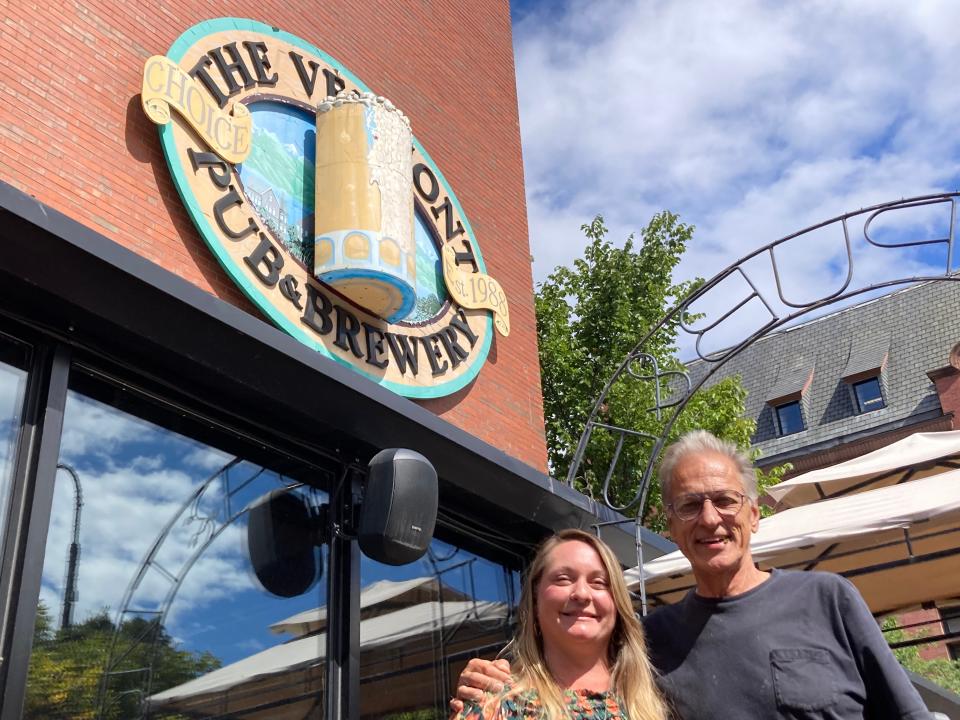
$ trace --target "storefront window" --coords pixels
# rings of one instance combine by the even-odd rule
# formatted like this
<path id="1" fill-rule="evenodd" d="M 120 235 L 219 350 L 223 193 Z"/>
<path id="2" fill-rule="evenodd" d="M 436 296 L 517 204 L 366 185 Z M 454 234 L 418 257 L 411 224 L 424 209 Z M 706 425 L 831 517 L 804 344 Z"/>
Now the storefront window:
<path id="1" fill-rule="evenodd" d="M 264 591 L 254 577 L 246 547 L 246 507 L 266 493 L 285 487 L 318 508 L 326 494 L 303 483 L 309 472 L 286 458 L 283 473 L 210 445 L 139 418 L 72 390 L 67 402 L 25 703 L 26 718 L 322 717 L 325 639 L 320 623 L 298 624 L 296 618 L 325 605 L 325 583 L 319 582 L 297 598 L 279 598 Z M 318 565 L 325 562 L 318 548 Z"/>
<path id="2" fill-rule="evenodd" d="M 5 533 L 9 499 L 16 462 L 16 451 L 20 428 L 27 374 L 28 347 L 0 336 L 0 551 L 2 551 L 2 539 Z"/>
<path id="3" fill-rule="evenodd" d="M 447 704 L 460 671 L 470 657 L 493 658 L 512 636 L 519 588 L 519 574 L 452 545 L 434 539 L 426 556 L 416 563 L 399 567 L 384 566 L 365 557 L 361 560 L 361 596 L 360 717 L 364 720 L 441 720 L 449 715 Z"/>

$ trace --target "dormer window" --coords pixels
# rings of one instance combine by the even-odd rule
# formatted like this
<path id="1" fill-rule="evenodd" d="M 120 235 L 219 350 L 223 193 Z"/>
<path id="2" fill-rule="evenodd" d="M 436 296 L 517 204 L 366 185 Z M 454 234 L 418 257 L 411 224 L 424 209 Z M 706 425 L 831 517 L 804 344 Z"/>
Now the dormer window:
<path id="1" fill-rule="evenodd" d="M 808 363 L 802 358 L 794 358 L 788 365 L 781 367 L 778 377 L 767 398 L 767 404 L 774 410 L 777 434 L 782 437 L 806 430 L 806 420 L 809 410 L 806 399 L 807 393 L 812 383 L 814 371 L 812 363 Z"/>
<path id="2" fill-rule="evenodd" d="M 775 406 L 778 428 L 778 434 L 782 436 L 792 434 L 804 430 L 805 426 L 801 404 L 802 403 L 798 400 Z"/>
<path id="3" fill-rule="evenodd" d="M 877 338 L 872 342 L 852 347 L 843 375 L 843 379 L 850 391 L 852 405 L 858 415 L 884 408 L 886 404 L 884 394 L 885 377 L 889 343 L 888 338 Z"/>
<path id="4" fill-rule="evenodd" d="M 852 384 L 852 388 L 858 413 L 860 414 L 883 408 L 885 404 L 879 375 Z"/>
<path id="5" fill-rule="evenodd" d="M 956 661 L 960 660 L 960 641 L 957 637 L 957 633 L 960 633 L 960 606 L 951 606 L 938 608 L 945 633 L 953 637 L 947 646 L 951 660 Z"/>

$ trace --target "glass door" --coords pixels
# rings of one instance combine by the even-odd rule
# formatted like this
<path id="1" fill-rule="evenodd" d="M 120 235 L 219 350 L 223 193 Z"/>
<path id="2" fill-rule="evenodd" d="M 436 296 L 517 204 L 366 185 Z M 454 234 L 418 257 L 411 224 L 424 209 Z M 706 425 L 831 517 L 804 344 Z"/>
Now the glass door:
<path id="1" fill-rule="evenodd" d="M 319 546 L 314 557 L 317 583 L 297 597 L 279 597 L 264 590 L 252 569 L 245 534 L 251 505 L 270 492 L 293 493 L 311 508 L 319 508 L 326 499 L 324 470 L 236 439 L 175 412 L 140 412 L 150 404 L 136 401 L 124 388 L 104 388 L 81 376 L 68 393 L 24 706 L 26 718 L 318 718 L 323 716 L 325 635 L 322 618 L 326 592 L 320 578 L 325 558 Z"/>

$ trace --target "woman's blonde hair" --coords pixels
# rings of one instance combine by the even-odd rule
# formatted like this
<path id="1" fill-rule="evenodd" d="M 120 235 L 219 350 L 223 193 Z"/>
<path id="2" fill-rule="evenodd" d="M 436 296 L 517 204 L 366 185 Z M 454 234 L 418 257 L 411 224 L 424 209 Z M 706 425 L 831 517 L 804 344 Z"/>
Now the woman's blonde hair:
<path id="1" fill-rule="evenodd" d="M 626 715 L 632 720 L 665 720 L 668 715 L 666 706 L 654 682 L 654 672 L 647 656 L 644 632 L 633 608 L 620 565 L 611 549 L 597 537 L 581 530 L 567 529 L 556 533 L 541 545 L 528 568 L 521 593 L 516 634 L 503 653 L 510 657 L 514 682 L 506 693 L 515 696 L 527 690 L 535 691 L 543 709 L 543 717 L 552 720 L 570 717 L 561 689 L 546 665 L 536 609 L 537 590 L 551 552 L 561 544 L 573 541 L 585 543 L 595 550 L 600 558 L 608 579 L 609 588 L 617 613 L 616 623 L 610 640 L 608 661 L 611 675 L 611 688 L 623 702 Z"/>

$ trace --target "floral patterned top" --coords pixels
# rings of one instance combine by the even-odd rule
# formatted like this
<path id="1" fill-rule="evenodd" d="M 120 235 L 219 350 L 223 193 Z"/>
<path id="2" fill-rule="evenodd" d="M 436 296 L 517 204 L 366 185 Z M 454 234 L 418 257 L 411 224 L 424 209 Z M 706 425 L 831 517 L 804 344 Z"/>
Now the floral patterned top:
<path id="1" fill-rule="evenodd" d="M 499 704 L 493 703 L 482 705 L 469 701 L 465 702 L 464 710 L 457 716 L 455 720 L 544 720 L 541 715 L 542 710 L 535 691 L 530 690 L 504 699 Z M 564 693 L 571 720 L 629 720 L 618 696 L 611 691 L 597 692 L 586 690 L 566 690 Z"/>

